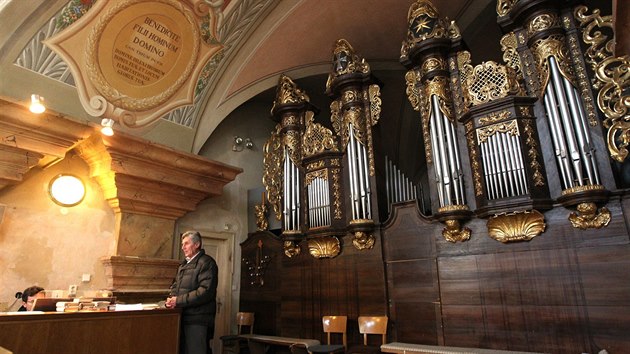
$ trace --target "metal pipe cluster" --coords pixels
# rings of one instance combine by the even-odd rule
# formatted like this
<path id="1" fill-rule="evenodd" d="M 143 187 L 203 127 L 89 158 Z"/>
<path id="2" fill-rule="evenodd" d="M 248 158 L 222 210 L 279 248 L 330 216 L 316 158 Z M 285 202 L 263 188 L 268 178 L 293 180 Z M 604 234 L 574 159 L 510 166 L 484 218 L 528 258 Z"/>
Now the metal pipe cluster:
<path id="1" fill-rule="evenodd" d="M 437 95 L 431 95 L 431 108 L 430 123 L 431 145 L 433 153 L 434 165 L 434 172 L 440 206 L 443 207 L 449 205 L 460 205 L 465 203 L 464 198 L 464 194 L 463 177 L 455 128 L 454 124 L 441 112 Z"/>
<path id="2" fill-rule="evenodd" d="M 350 191 L 352 210 L 352 215 L 353 219 L 371 219 L 371 195 L 369 179 L 368 163 L 366 147 L 358 141 L 354 134 L 354 129 L 351 122 L 349 125 L 349 140 L 347 153 L 349 169 Z"/>
<path id="3" fill-rule="evenodd" d="M 545 90 L 544 99 L 545 108 L 547 113 L 556 157 L 564 189 L 591 184 L 599 184 L 599 176 L 584 109 L 577 90 L 560 72 L 555 57 L 549 57 L 550 79 Z"/>
<path id="4" fill-rule="evenodd" d="M 283 231 L 300 231 L 300 189 L 299 187 L 300 183 L 299 168 L 290 160 L 288 149 L 285 149 L 284 164 L 284 185 L 283 191 L 284 207 L 283 211 L 284 217 L 284 222 Z"/>
<path id="5" fill-rule="evenodd" d="M 325 226 L 330 226 L 331 222 L 330 202 L 329 193 L 329 185 L 328 180 L 317 177 L 312 180 L 307 189 L 309 210 L 309 228 L 313 228 Z"/>
<path id="6" fill-rule="evenodd" d="M 391 204 L 396 203 L 414 200 L 417 200 L 418 188 L 422 192 L 421 186 L 416 186 L 394 163 L 385 156 L 386 184 L 386 190 L 388 205 L 388 210 L 391 210 Z M 423 201 L 421 204 L 422 212 L 425 213 Z"/>
<path id="7" fill-rule="evenodd" d="M 528 193 L 528 189 L 525 172 L 518 135 L 513 135 L 508 132 L 496 132 L 492 136 L 488 137 L 486 141 L 480 145 L 482 152 L 482 162 L 485 173 L 486 190 L 488 199 L 506 198 L 526 194 Z"/>

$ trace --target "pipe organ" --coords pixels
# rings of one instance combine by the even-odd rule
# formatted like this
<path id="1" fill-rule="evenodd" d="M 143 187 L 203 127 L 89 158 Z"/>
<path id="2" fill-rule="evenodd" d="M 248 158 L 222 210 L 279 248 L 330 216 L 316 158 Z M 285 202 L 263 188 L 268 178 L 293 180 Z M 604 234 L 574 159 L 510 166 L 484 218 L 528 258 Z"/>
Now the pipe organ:
<path id="1" fill-rule="evenodd" d="M 609 82 L 597 96 L 589 82 L 587 64 L 598 70 L 597 54 L 588 55 L 586 61 L 579 45 L 581 26 L 592 32 L 594 15 L 586 15 L 586 8 L 570 8 L 569 4 L 550 0 L 497 1 L 498 22 L 505 34 L 501 40 L 504 63 L 489 61 L 474 65 L 455 22 L 442 17 L 429 0 L 417 0 L 409 9 L 407 34 L 401 49 L 400 61 L 408 70 L 405 76 L 407 97 L 413 109 L 419 113 L 429 184 L 428 190 L 421 190 L 387 157 L 375 151 L 372 130 L 379 120 L 381 107 L 380 88 L 371 76 L 370 68 L 346 40 L 340 39 L 335 44 L 326 93 L 331 99 L 329 124 L 315 123 L 316 110 L 303 93 L 288 76 L 281 76 L 272 113 L 278 124 L 265 147 L 265 174 L 263 179 L 277 218 L 282 219 L 282 233 L 287 257 L 299 254 L 301 241 L 306 240 L 310 255 L 319 258 L 337 257 L 346 234 L 358 250 L 371 249 L 378 229 L 378 198 L 387 199 L 388 211 L 393 203 L 418 200 L 422 212 L 432 211 L 431 218 L 444 224 L 443 237 L 449 242 L 463 242 L 471 237 L 472 231 L 464 225 L 473 218 L 487 219 L 488 236 L 502 242 L 530 240 L 544 232 L 546 226 L 542 212 L 551 209 L 556 202 L 577 212 L 569 213 L 568 220 L 575 228 L 598 228 L 607 226 L 611 214 L 604 206 L 614 185 L 610 163 L 600 152 L 607 146 L 600 127 L 602 120 L 617 135 L 607 138 L 612 158 L 622 159 L 624 150 L 617 148 L 625 133 L 618 123 L 624 111 L 619 105 L 627 105 L 627 82 L 616 88 Z M 584 33 L 583 40 L 601 46 L 602 39 Z M 384 161 L 382 173 L 376 174 L 375 160 Z M 384 178 L 382 192 L 376 189 L 377 178 Z M 599 118 L 602 112 L 613 115 L 615 120 Z M 605 100 L 611 101 L 616 110 L 606 109 Z M 425 208 L 424 193 L 431 206 Z"/>

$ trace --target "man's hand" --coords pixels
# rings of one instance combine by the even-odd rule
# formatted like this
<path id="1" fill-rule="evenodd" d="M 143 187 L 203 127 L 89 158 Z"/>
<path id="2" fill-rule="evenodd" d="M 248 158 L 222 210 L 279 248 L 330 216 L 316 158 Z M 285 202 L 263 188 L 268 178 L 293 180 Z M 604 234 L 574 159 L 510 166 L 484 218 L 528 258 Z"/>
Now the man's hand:
<path id="1" fill-rule="evenodd" d="M 165 306 L 167 308 L 175 308 L 176 306 L 176 297 L 172 296 L 171 296 L 166 299 Z"/>

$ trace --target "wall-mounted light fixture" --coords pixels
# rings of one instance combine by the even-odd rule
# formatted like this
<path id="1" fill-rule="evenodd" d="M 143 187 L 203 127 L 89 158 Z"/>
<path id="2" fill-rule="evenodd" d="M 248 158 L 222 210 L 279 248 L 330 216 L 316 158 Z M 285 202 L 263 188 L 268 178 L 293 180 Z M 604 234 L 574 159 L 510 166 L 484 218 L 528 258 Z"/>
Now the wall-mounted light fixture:
<path id="1" fill-rule="evenodd" d="M 108 136 L 112 136 L 114 135 L 113 126 L 115 122 L 113 119 L 109 118 L 103 118 L 101 122 L 101 133 L 104 135 Z"/>
<path id="2" fill-rule="evenodd" d="M 67 174 L 61 174 L 54 177 L 49 184 L 49 194 L 52 200 L 57 204 L 66 207 L 74 206 L 80 203 L 85 198 L 85 186 L 82 180 L 73 175 Z"/>
<path id="3" fill-rule="evenodd" d="M 244 138 L 235 135 L 234 139 L 234 143 L 232 147 L 232 151 L 240 152 L 241 151 L 245 148 L 252 150 L 254 146 L 252 139 L 248 137 Z"/>
<path id="4" fill-rule="evenodd" d="M 36 94 L 32 94 L 31 97 L 31 102 L 29 108 L 30 111 L 36 114 L 40 114 L 44 112 L 46 109 L 43 103 L 44 99 L 40 96 Z"/>

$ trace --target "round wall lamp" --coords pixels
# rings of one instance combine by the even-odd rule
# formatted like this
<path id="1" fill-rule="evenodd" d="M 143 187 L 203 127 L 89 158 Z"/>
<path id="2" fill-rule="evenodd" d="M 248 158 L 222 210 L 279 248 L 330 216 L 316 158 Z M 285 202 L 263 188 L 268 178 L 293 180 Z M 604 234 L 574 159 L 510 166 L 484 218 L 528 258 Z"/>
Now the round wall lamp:
<path id="1" fill-rule="evenodd" d="M 52 200 L 58 205 L 66 207 L 74 206 L 80 203 L 85 198 L 85 186 L 82 180 L 73 175 L 67 174 L 61 174 L 54 177 L 49 184 L 49 194 Z"/>

